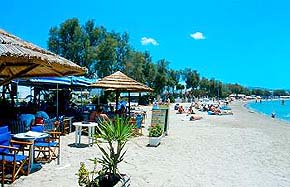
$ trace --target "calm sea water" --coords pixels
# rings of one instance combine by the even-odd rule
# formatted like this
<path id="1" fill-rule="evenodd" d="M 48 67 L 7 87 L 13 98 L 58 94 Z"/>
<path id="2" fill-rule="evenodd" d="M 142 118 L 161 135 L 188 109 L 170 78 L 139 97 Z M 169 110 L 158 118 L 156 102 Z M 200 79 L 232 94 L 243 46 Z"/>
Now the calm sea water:
<path id="1" fill-rule="evenodd" d="M 272 101 L 263 101 L 260 103 L 259 101 L 258 103 L 254 102 L 248 103 L 246 106 L 251 109 L 258 112 L 262 113 L 268 116 L 271 116 L 272 113 L 275 113 L 275 117 L 280 119 L 289 121 L 290 123 L 290 100 L 284 100 L 284 104 L 283 105 L 281 100 L 274 100 Z"/>

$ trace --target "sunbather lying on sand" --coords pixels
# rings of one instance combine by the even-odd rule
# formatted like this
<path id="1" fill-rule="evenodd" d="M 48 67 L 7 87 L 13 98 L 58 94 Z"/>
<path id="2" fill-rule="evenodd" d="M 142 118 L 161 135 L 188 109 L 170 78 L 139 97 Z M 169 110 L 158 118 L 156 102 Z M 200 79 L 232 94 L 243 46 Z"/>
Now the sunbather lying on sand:
<path id="1" fill-rule="evenodd" d="M 202 117 L 200 116 L 193 115 L 190 117 L 190 121 L 193 121 L 202 119 Z"/>
<path id="2" fill-rule="evenodd" d="M 233 112 L 229 110 L 221 110 L 221 114 L 220 112 L 219 115 L 233 115 Z"/>
<path id="3" fill-rule="evenodd" d="M 189 115 L 190 114 L 195 114 L 193 110 L 193 106 L 191 105 L 188 110 L 187 114 Z"/>
<path id="4" fill-rule="evenodd" d="M 177 114 L 181 114 L 185 112 L 185 111 L 182 105 L 181 104 L 178 108 L 178 110 Z"/>
<path id="5" fill-rule="evenodd" d="M 221 114 L 221 110 L 218 108 L 212 105 L 209 107 L 209 111 L 213 112 L 212 113 L 216 115 L 220 115 Z"/>

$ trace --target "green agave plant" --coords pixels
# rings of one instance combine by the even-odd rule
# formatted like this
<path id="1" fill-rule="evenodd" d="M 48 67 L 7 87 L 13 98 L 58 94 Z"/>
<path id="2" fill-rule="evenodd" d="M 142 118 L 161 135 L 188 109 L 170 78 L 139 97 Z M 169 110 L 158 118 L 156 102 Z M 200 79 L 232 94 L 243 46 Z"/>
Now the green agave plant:
<path id="1" fill-rule="evenodd" d="M 108 142 L 107 143 L 108 146 L 106 148 L 104 147 L 99 143 L 97 143 L 97 145 L 101 151 L 102 153 L 102 158 L 98 159 L 98 162 L 101 163 L 104 172 L 107 173 L 111 174 L 114 176 L 118 176 L 117 172 L 118 168 L 117 167 L 119 163 L 123 161 L 126 151 L 123 150 L 126 144 L 133 134 L 132 131 L 132 127 L 129 123 L 128 119 L 117 117 L 114 120 L 110 121 L 103 121 L 99 124 L 99 128 L 100 132 L 97 136 L 103 139 Z"/>

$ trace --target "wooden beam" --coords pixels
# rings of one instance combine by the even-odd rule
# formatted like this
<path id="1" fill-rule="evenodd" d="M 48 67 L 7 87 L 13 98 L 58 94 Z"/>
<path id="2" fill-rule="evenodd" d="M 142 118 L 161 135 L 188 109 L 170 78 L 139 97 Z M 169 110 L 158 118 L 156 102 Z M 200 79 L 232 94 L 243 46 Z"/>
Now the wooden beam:
<path id="1" fill-rule="evenodd" d="M 65 74 L 61 73 L 63 72 L 57 71 L 58 70 L 52 68 L 56 75 L 57 74 L 59 76 L 65 76 Z"/>
<path id="2" fill-rule="evenodd" d="M 4 66 L 18 67 L 25 66 L 29 66 L 34 64 L 36 63 L 28 62 L 22 63 L 8 62 L 3 63 L 6 65 Z"/>
<path id="3" fill-rule="evenodd" d="M 4 79 L 5 80 L 1 82 L 0 85 L 4 85 L 8 83 L 12 80 L 16 78 L 18 78 L 22 76 L 24 74 L 25 74 L 39 66 L 39 64 L 34 64 L 30 66 L 23 70 L 19 72 L 14 75 L 13 75 L 8 78 Z"/>
<path id="4" fill-rule="evenodd" d="M 13 73 L 11 69 L 9 67 L 8 70 L 11 76 L 13 76 Z"/>
<path id="5" fill-rule="evenodd" d="M 5 70 L 6 66 L 6 63 L 4 63 L 0 65 L 0 75 L 1 73 L 1 72 Z"/>

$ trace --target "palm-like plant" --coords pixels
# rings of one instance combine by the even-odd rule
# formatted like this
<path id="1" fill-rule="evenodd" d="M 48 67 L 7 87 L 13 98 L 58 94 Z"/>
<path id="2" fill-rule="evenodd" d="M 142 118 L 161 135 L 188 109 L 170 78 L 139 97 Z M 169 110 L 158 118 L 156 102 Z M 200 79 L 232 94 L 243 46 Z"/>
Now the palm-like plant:
<path id="1" fill-rule="evenodd" d="M 119 163 L 123 161 L 126 151 L 123 151 L 125 145 L 129 139 L 133 134 L 132 133 L 132 128 L 127 119 L 116 117 L 114 120 L 110 121 L 102 121 L 99 126 L 100 133 L 98 134 L 98 138 L 101 138 L 105 140 L 108 144 L 107 149 L 101 146 L 101 144 L 97 143 L 97 145 L 101 151 L 102 153 L 102 158 L 98 160 L 102 165 L 103 169 L 103 170 L 106 174 L 111 175 L 112 175 L 112 177 L 120 176 L 117 173 L 118 168 L 117 167 Z"/>

